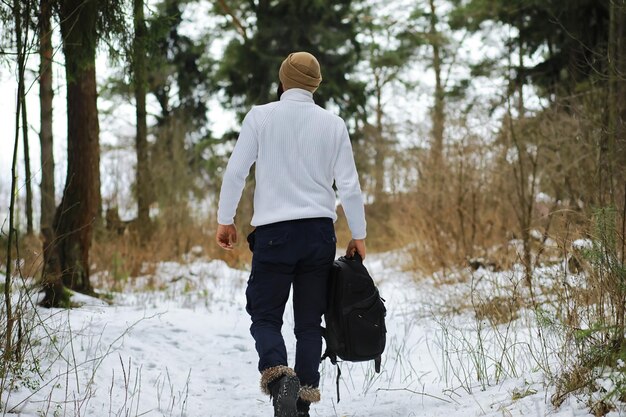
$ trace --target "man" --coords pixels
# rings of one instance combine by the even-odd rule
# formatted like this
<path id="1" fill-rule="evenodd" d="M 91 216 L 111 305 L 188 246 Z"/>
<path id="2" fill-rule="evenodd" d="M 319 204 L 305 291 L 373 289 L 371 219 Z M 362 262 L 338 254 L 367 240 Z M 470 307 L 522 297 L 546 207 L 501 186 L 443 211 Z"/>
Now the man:
<path id="1" fill-rule="evenodd" d="M 334 181 L 353 237 L 345 251 L 350 257 L 357 251 L 364 259 L 366 230 L 363 201 L 347 129 L 343 120 L 318 106 L 313 102 L 313 94 L 322 80 L 319 63 L 313 55 L 305 52 L 291 53 L 283 62 L 279 71 L 279 101 L 252 108 L 243 121 L 240 134 L 227 166 L 222 185 L 218 210 L 217 244 L 229 251 L 237 241 L 234 217 L 251 166 L 256 162 L 255 177 L 254 212 L 251 223 L 257 229 L 247 238 L 253 254 L 251 273 L 246 292 L 247 302 L 246 309 L 252 320 L 251 331 L 259 357 L 262 390 L 272 397 L 276 417 L 307 417 L 311 403 L 319 401 L 319 366 L 322 347 L 321 319 L 326 307 L 327 278 L 336 252 L 336 240 L 333 223 L 336 219 Z M 296 343 L 295 368 L 288 367 L 286 348 L 281 332 L 283 314 L 292 284 Z"/>

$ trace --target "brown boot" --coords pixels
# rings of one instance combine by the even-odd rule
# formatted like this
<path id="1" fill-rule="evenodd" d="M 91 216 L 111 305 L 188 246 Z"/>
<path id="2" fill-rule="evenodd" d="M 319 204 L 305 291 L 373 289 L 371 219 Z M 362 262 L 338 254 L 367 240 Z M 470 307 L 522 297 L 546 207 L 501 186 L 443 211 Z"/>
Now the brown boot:
<path id="1" fill-rule="evenodd" d="M 300 384 L 299 380 L 292 369 L 285 366 L 276 366 L 262 371 L 261 384 L 262 390 L 272 398 L 274 409 L 274 417 L 297 417 L 296 403 L 300 390 Z"/>
<path id="2" fill-rule="evenodd" d="M 310 417 L 310 416 L 309 412 L 311 403 L 308 401 L 303 400 L 300 398 L 298 398 L 297 403 L 297 417 Z"/>
<path id="3" fill-rule="evenodd" d="M 300 388 L 299 397 L 297 403 L 297 417 L 310 417 L 309 411 L 311 403 L 320 401 L 320 393 L 319 389 L 314 387 L 308 386 L 304 386 Z"/>

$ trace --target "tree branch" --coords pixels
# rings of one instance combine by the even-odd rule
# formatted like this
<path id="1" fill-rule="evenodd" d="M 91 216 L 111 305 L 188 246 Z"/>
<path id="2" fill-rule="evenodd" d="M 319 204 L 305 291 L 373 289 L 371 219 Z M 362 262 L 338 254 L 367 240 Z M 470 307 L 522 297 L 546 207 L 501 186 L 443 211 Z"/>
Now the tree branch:
<path id="1" fill-rule="evenodd" d="M 220 6 L 224 12 L 232 18 L 232 22 L 235 27 L 237 31 L 243 38 L 246 42 L 248 40 L 246 28 L 235 14 L 233 10 L 229 7 L 225 0 L 217 0 L 217 2 Z"/>

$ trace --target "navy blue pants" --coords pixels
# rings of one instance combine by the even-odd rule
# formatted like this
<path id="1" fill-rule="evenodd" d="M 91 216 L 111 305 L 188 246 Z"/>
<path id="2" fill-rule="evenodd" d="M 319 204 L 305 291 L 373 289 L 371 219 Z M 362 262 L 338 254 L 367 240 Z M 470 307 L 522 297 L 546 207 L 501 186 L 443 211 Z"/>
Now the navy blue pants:
<path id="1" fill-rule="evenodd" d="M 259 371 L 275 366 L 282 365 L 288 366 L 286 348 L 281 332 L 284 311 L 292 284 L 296 343 L 295 371 L 302 385 L 317 387 L 319 383 L 319 366 L 322 347 L 321 318 L 326 308 L 326 298 L 327 280 L 336 252 L 336 239 L 332 220 L 327 218 L 316 218 L 281 222 L 258 227 L 248 238 L 253 255 L 251 272 L 246 292 L 247 304 L 246 308 L 251 317 L 252 323 L 250 328 L 259 357 Z"/>

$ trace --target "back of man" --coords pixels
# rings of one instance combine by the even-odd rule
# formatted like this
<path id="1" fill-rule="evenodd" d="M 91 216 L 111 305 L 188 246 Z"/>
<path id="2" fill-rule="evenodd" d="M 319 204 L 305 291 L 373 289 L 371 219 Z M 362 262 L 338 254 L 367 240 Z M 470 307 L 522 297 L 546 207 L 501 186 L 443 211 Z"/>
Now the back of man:
<path id="1" fill-rule="evenodd" d="M 364 257 L 366 227 L 362 197 L 348 133 L 344 121 L 314 104 L 313 93 L 321 81 L 320 63 L 309 53 L 299 52 L 290 55 L 283 62 L 279 74 L 283 91 L 280 101 L 252 108 L 244 120 L 239 138 L 231 156 L 224 177 L 219 202 L 217 241 L 224 249 L 231 249 L 237 240 L 234 217 L 250 167 L 256 162 L 256 183 L 252 224 L 257 229 L 247 238 L 253 253 L 251 274 L 246 291 L 246 309 L 252 319 L 251 331 L 259 357 L 258 369 L 261 373 L 261 389 L 274 399 L 275 417 L 307 417 L 310 403 L 319 401 L 319 362 L 322 346 L 321 319 L 326 307 L 327 278 L 336 252 L 336 240 L 333 223 L 336 219 L 333 181 L 337 187 L 353 238 L 348 245 L 346 253 L 350 255 L 357 251 Z M 284 309 L 292 286 L 296 342 L 295 368 L 289 368 L 286 349 L 281 332 Z"/>
<path id="2" fill-rule="evenodd" d="M 290 89 L 283 93 L 281 101 L 262 106 L 256 107 L 250 112 L 251 122 L 257 131 L 258 145 L 258 154 L 256 164 L 255 210 L 252 225 L 265 224 L 314 216 L 319 217 L 336 218 L 334 207 L 336 198 L 332 186 L 339 149 L 342 140 L 346 140 L 347 132 L 343 120 L 314 104 L 307 92 L 297 89 Z M 360 190 L 356 187 L 348 191 L 360 198 Z"/>

